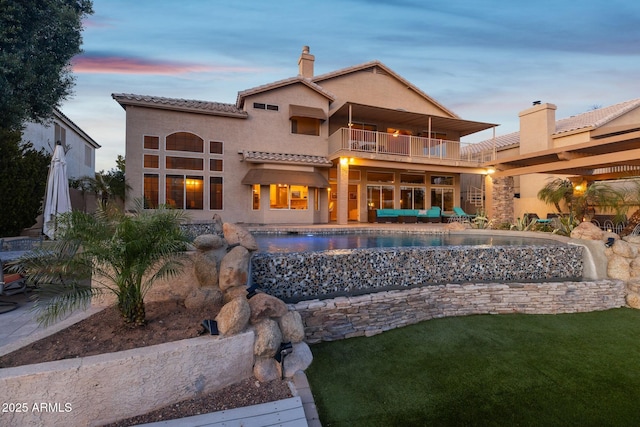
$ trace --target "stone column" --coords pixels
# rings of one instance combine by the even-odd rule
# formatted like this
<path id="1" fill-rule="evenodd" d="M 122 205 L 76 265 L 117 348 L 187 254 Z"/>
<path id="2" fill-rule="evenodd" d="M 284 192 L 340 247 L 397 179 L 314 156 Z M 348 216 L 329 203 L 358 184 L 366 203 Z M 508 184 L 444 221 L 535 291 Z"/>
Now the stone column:
<path id="1" fill-rule="evenodd" d="M 337 183 L 337 206 L 334 208 L 337 209 L 337 224 L 344 225 L 348 224 L 348 201 L 349 179 L 349 159 L 345 157 L 341 157 L 338 164 Z"/>
<path id="2" fill-rule="evenodd" d="M 503 223 L 512 223 L 514 220 L 514 182 L 513 177 L 505 177 L 495 178 L 491 177 L 493 188 L 491 200 L 492 204 L 491 218 L 496 226 Z"/>

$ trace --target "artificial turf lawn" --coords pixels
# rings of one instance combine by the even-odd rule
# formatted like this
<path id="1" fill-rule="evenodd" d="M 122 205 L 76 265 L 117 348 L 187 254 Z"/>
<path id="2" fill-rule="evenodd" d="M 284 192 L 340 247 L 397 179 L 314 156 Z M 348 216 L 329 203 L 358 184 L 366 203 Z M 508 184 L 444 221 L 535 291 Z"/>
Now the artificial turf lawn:
<path id="1" fill-rule="evenodd" d="M 323 426 L 640 426 L 640 311 L 622 308 L 599 312 L 555 315 L 488 315 L 435 319 L 367 338 L 362 337 L 312 345 L 313 363 L 306 371 Z"/>

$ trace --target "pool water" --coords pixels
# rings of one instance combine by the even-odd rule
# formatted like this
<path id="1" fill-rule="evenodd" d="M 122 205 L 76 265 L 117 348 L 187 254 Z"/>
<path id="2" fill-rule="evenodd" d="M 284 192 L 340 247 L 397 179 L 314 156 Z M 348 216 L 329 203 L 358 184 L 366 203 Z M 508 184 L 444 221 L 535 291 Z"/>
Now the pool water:
<path id="1" fill-rule="evenodd" d="M 556 246 L 564 244 L 553 240 L 514 236 L 470 235 L 430 234 L 410 234 L 406 233 L 388 234 L 281 234 L 277 235 L 269 234 L 253 234 L 259 247 L 258 252 L 273 253 L 311 252 L 334 250 L 368 248 L 407 247 L 446 246 L 465 246 L 480 247 L 503 246 L 529 246 L 533 245 Z"/>

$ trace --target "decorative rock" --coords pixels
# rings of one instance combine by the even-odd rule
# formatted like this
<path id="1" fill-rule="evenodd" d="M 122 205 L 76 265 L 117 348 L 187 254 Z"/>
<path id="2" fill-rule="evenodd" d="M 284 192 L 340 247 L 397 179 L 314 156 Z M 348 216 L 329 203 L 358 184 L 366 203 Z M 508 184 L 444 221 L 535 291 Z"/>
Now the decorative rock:
<path id="1" fill-rule="evenodd" d="M 612 247 L 613 252 L 616 254 L 626 258 L 635 258 L 638 252 L 637 248 L 633 247 L 632 245 L 625 241 L 621 240 L 616 240 Z"/>
<path id="2" fill-rule="evenodd" d="M 627 283 L 627 288 L 630 292 L 634 292 L 640 294 L 640 281 L 636 280 L 631 280 L 631 281 Z"/>
<path id="3" fill-rule="evenodd" d="M 223 229 L 224 237 L 229 245 L 233 245 L 238 244 L 244 247 L 250 251 L 254 251 L 258 249 L 257 243 L 255 239 L 251 233 L 242 227 L 235 224 L 229 223 L 223 223 Z"/>
<path id="4" fill-rule="evenodd" d="M 222 335 L 233 335 L 243 331 L 248 324 L 250 314 L 250 308 L 246 298 L 235 298 L 235 299 L 224 305 L 218 314 L 215 319 L 217 323 L 219 331 Z"/>
<path id="5" fill-rule="evenodd" d="M 223 297 L 223 301 L 225 304 L 230 301 L 238 297 L 246 298 L 248 293 L 247 292 L 247 287 L 243 285 L 238 286 L 234 286 L 229 288 L 225 290 Z"/>
<path id="6" fill-rule="evenodd" d="M 628 260 L 618 255 L 613 255 L 608 262 L 607 270 L 607 274 L 610 278 L 617 279 L 624 281 L 628 281 L 630 277 L 630 269 Z"/>
<path id="7" fill-rule="evenodd" d="M 219 214 L 215 213 L 212 218 L 213 222 L 212 227 L 213 225 L 213 229 L 216 234 L 221 235 L 223 234 L 223 222 L 221 217 Z"/>
<path id="8" fill-rule="evenodd" d="M 194 239 L 193 244 L 198 250 L 202 251 L 206 251 L 216 249 L 224 246 L 225 244 L 224 240 L 220 236 L 212 234 L 205 234 L 198 236 Z"/>
<path id="9" fill-rule="evenodd" d="M 295 343 L 303 341 L 305 337 L 304 325 L 300 314 L 296 311 L 289 311 L 283 316 L 278 321 L 284 342 L 290 342 Z"/>
<path id="10" fill-rule="evenodd" d="M 572 230 L 570 237 L 575 239 L 596 240 L 602 240 L 604 236 L 604 233 L 599 227 L 592 223 L 587 221 L 582 222 Z"/>
<path id="11" fill-rule="evenodd" d="M 640 246 L 640 236 L 626 236 L 621 239 L 629 243 L 635 244 L 639 244 Z"/>
<path id="12" fill-rule="evenodd" d="M 303 371 L 309 367 L 313 360 L 313 356 L 309 346 L 305 342 L 293 343 L 293 352 L 285 357 L 284 362 L 284 376 L 289 378 L 293 377 L 296 372 L 300 370 Z"/>
<path id="13" fill-rule="evenodd" d="M 457 222 L 452 222 L 445 225 L 444 228 L 447 230 L 457 231 L 461 230 L 464 230 L 468 227 L 464 224 L 456 221 Z"/>
<path id="14" fill-rule="evenodd" d="M 250 258 L 249 250 L 242 246 L 236 246 L 224 256 L 220 265 L 219 276 L 219 287 L 224 291 L 230 287 L 237 286 L 246 285 L 248 280 L 248 270 Z"/>
<path id="15" fill-rule="evenodd" d="M 286 304 L 281 300 L 265 293 L 258 293 L 248 300 L 251 308 L 251 315 L 250 320 L 252 324 L 259 322 L 262 318 L 278 318 L 284 316 L 288 311 Z"/>
<path id="16" fill-rule="evenodd" d="M 255 325 L 256 337 L 254 345 L 254 355 L 257 357 L 271 357 L 275 356 L 280 347 L 282 340 L 282 334 L 277 323 L 273 320 L 267 319 L 263 319 L 262 321 Z"/>
<path id="17" fill-rule="evenodd" d="M 639 278 L 640 276 L 640 258 L 635 257 L 637 258 L 632 259 L 629 266 L 630 268 L 630 277 L 633 278 Z"/>
<path id="18" fill-rule="evenodd" d="M 281 375 L 280 364 L 273 358 L 257 358 L 253 368 L 253 373 L 257 380 L 261 382 L 266 382 L 271 381 L 276 379 L 280 379 Z"/>
<path id="19" fill-rule="evenodd" d="M 216 259 L 208 253 L 197 252 L 193 258 L 195 276 L 202 287 L 218 286 L 218 272 Z"/>
<path id="20" fill-rule="evenodd" d="M 208 286 L 204 287 L 194 287 L 184 300 L 185 307 L 190 310 L 199 309 L 223 304 L 222 303 L 222 291 L 216 286 Z"/>
<path id="21" fill-rule="evenodd" d="M 640 309 L 640 294 L 635 292 L 631 292 L 627 294 L 626 299 L 627 304 L 632 308 L 636 309 Z"/>

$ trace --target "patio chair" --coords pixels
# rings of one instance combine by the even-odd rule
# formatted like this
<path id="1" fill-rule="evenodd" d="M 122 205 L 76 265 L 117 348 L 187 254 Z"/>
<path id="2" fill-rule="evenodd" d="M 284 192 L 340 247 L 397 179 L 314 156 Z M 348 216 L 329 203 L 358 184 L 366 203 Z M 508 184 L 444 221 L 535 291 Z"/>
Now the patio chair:
<path id="1" fill-rule="evenodd" d="M 535 213 L 526 213 L 522 216 L 529 221 L 535 219 L 537 223 L 542 224 L 547 224 L 551 223 L 552 219 L 540 219 L 538 215 Z"/>

